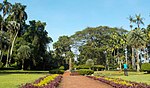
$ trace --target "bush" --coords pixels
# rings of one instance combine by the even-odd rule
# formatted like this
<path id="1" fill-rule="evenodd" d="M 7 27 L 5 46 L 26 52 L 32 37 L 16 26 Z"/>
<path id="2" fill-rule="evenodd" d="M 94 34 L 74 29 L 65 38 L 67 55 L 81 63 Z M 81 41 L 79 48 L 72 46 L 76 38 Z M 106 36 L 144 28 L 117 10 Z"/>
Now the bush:
<path id="1" fill-rule="evenodd" d="M 60 70 L 64 70 L 64 66 L 62 66 L 58 69 Z"/>
<path id="2" fill-rule="evenodd" d="M 150 63 L 143 63 L 141 66 L 141 70 L 146 71 L 149 73 L 150 73 Z"/>
<path id="3" fill-rule="evenodd" d="M 80 69 L 89 69 L 90 67 L 91 66 L 83 65 L 79 65 L 73 68 Z"/>
<path id="4" fill-rule="evenodd" d="M 79 69 L 77 72 L 81 75 L 90 75 L 94 73 L 94 71 L 89 69 Z"/>
<path id="5" fill-rule="evenodd" d="M 63 74 L 64 72 L 64 70 L 58 69 L 53 69 L 55 70 L 50 70 L 49 73 L 52 74 Z"/>
<path id="6" fill-rule="evenodd" d="M 106 68 L 102 65 L 95 65 L 91 67 L 93 68 L 92 69 L 95 71 L 96 71 L 99 70 L 97 71 L 102 70 Z"/>

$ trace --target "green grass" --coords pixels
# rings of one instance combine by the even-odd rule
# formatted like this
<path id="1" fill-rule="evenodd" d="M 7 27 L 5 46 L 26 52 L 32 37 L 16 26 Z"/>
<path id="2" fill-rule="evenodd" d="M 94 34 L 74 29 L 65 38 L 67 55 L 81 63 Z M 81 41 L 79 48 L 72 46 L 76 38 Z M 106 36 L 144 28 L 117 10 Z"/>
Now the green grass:
<path id="1" fill-rule="evenodd" d="M 122 76 L 114 76 L 114 78 L 120 78 L 126 80 L 137 82 L 145 83 L 150 84 L 150 74 L 144 74 L 142 75 L 136 75 Z"/>
<path id="2" fill-rule="evenodd" d="M 39 73 L 48 73 L 50 71 L 38 71 L 34 70 L 36 71 L 32 70 L 0 70 L 0 73 L 8 72 L 12 73 L 16 72 L 17 73 L 26 73 L 24 72 L 29 73 L 36 73 L 34 72 Z"/>
<path id="3" fill-rule="evenodd" d="M 122 71 L 97 71 L 93 74 L 96 76 L 105 76 L 113 78 L 120 78 L 126 80 L 132 81 L 145 83 L 150 84 L 150 74 L 146 74 L 143 72 L 128 72 L 129 76 L 124 76 L 124 72 Z"/>
<path id="4" fill-rule="evenodd" d="M 27 82 L 34 82 L 34 80 L 38 79 L 38 78 L 43 76 L 46 74 L 0 74 L 0 88 L 16 88 L 20 87 L 18 86 Z"/>

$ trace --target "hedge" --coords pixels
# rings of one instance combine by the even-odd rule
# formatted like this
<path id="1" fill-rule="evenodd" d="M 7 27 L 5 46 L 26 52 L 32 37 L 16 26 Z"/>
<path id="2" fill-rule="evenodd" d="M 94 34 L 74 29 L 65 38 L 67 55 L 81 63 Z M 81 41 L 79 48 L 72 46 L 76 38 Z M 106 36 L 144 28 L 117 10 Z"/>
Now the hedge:
<path id="1" fill-rule="evenodd" d="M 83 65 L 77 65 L 79 66 L 75 66 L 74 68 L 79 69 L 89 69 L 90 67 L 91 66 Z"/>
<path id="2" fill-rule="evenodd" d="M 90 75 L 94 73 L 94 71 L 89 69 L 80 69 L 76 71 L 81 75 Z"/>
<path id="3" fill-rule="evenodd" d="M 54 70 L 50 70 L 49 73 L 52 74 L 63 74 L 64 72 L 64 70 L 58 69 L 52 69 Z"/>
<path id="4" fill-rule="evenodd" d="M 141 70 L 144 71 L 148 71 L 146 72 L 150 73 L 150 63 L 143 63 L 141 66 Z"/>
<path id="5" fill-rule="evenodd" d="M 106 68 L 102 65 L 96 65 L 92 66 L 92 69 L 95 71 L 100 70 L 98 71 L 103 70 Z"/>
<path id="6" fill-rule="evenodd" d="M 93 68 L 91 69 L 95 71 L 98 70 L 102 70 L 106 68 L 102 65 L 95 65 L 90 68 Z M 74 68 L 79 69 L 89 69 L 90 67 L 91 66 L 83 65 L 77 65 L 79 66 L 74 66 Z"/>

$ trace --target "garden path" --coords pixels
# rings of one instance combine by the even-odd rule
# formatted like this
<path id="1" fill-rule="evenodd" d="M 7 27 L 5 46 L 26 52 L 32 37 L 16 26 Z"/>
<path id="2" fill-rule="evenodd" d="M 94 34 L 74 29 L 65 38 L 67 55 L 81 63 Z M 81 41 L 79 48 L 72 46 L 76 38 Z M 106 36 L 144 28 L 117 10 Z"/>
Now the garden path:
<path id="1" fill-rule="evenodd" d="M 63 78 L 61 83 L 59 87 L 60 88 L 114 88 L 111 86 L 106 84 L 99 81 L 94 80 L 86 77 L 84 76 L 70 76 L 69 72 L 65 72 L 63 75 Z"/>

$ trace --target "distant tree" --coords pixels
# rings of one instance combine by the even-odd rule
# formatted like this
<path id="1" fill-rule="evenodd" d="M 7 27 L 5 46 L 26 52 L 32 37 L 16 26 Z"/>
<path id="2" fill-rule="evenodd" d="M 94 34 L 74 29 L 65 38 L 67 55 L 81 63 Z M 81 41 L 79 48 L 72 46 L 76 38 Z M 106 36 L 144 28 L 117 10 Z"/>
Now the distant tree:
<path id="1" fill-rule="evenodd" d="M 90 67 L 89 69 L 92 69 L 90 68 L 94 65 L 94 61 L 92 59 L 88 59 L 86 62 L 86 65 Z"/>
<path id="2" fill-rule="evenodd" d="M 139 29 L 140 28 L 140 24 L 144 25 L 144 21 L 143 23 L 144 18 L 140 16 L 142 15 L 140 14 L 137 15 L 136 13 L 134 21 L 137 25 Z"/>
<path id="3" fill-rule="evenodd" d="M 18 50 L 17 55 L 20 60 L 21 58 L 22 64 L 22 71 L 24 68 L 24 61 L 25 59 L 29 59 L 30 55 L 31 55 L 31 51 L 30 47 L 26 45 L 22 45 Z"/>

